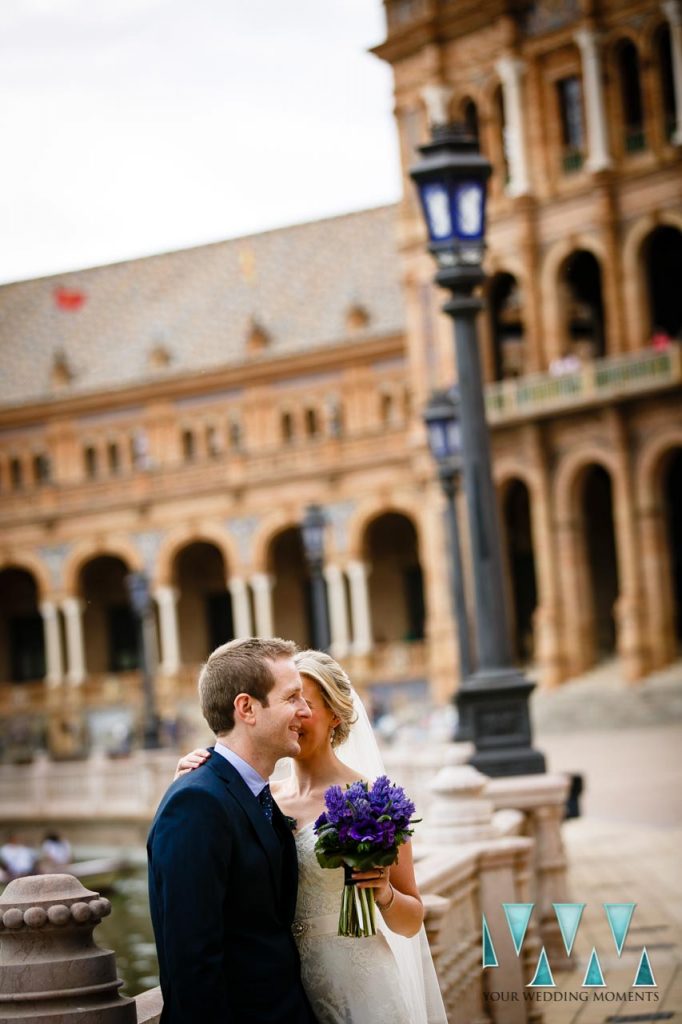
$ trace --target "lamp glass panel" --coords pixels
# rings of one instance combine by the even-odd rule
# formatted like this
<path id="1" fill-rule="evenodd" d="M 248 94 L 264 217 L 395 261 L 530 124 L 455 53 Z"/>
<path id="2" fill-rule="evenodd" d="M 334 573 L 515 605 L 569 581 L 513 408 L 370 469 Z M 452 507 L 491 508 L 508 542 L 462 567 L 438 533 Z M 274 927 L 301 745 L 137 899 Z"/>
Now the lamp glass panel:
<path id="1" fill-rule="evenodd" d="M 467 182 L 458 186 L 455 192 L 455 200 L 457 231 L 458 236 L 463 239 L 480 239 L 483 233 L 484 219 L 484 186 L 478 182 Z"/>
<path id="2" fill-rule="evenodd" d="M 451 239 L 454 235 L 454 226 L 451 214 L 449 197 L 447 189 L 441 182 L 429 182 L 420 187 L 420 192 L 431 242 L 441 242 Z"/>

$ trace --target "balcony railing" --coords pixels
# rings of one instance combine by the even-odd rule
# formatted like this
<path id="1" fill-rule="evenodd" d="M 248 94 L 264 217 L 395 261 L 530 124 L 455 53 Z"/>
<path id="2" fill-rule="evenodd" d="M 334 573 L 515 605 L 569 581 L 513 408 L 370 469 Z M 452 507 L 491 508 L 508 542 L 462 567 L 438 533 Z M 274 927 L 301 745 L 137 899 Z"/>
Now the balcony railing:
<path id="1" fill-rule="evenodd" d="M 486 403 L 488 420 L 492 425 L 541 416 L 549 416 L 558 412 L 645 393 L 682 384 L 682 345 L 672 344 L 666 351 L 647 351 L 596 360 L 585 364 L 574 372 L 556 375 L 550 373 L 529 375 L 488 385 L 486 389 Z"/>

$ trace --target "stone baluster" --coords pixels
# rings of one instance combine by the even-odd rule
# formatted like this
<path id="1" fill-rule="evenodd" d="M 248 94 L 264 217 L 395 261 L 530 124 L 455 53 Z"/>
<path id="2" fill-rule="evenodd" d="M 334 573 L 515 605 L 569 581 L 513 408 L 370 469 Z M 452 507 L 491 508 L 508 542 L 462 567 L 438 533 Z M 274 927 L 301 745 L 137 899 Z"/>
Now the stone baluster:
<path id="1" fill-rule="evenodd" d="M 46 1022 L 55 1020 L 86 1024 L 136 1024 L 135 1001 L 120 996 L 114 952 L 100 949 L 93 941 L 93 929 L 112 910 L 109 901 L 84 888 L 80 881 L 71 875 L 55 874 L 26 877 L 10 882 L 0 898 L 0 1021 Z"/>

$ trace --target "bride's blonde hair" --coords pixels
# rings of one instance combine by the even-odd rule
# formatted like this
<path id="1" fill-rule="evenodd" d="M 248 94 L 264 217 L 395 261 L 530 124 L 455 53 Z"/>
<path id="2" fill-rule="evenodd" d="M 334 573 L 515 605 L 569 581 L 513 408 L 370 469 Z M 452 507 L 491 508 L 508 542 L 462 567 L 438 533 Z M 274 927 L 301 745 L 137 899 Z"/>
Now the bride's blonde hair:
<path id="1" fill-rule="evenodd" d="M 357 719 L 353 704 L 352 687 L 347 673 L 337 662 L 326 653 L 310 649 L 295 654 L 294 660 L 300 674 L 310 678 L 319 686 L 325 703 L 339 720 L 339 724 L 335 727 L 331 746 L 338 746 L 348 738 L 351 727 Z"/>

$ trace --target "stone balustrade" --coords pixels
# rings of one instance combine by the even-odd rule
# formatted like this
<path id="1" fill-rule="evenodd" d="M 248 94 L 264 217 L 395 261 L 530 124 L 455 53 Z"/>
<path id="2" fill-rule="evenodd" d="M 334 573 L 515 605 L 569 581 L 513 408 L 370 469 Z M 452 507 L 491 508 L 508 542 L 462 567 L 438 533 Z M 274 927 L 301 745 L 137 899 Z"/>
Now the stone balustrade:
<path id="1" fill-rule="evenodd" d="M 544 415 L 552 415 L 570 408 L 579 408 L 627 396 L 643 394 L 682 383 L 682 346 L 672 343 L 669 349 L 662 351 L 646 350 L 589 361 L 573 372 L 557 374 L 545 373 L 531 374 L 490 384 L 485 389 L 487 419 L 492 426 Z"/>
<path id="2" fill-rule="evenodd" d="M 556 941 L 551 903 L 566 901 L 566 863 L 559 825 L 569 780 L 547 775 L 490 780 L 462 761 L 467 747 L 449 747 L 443 765 L 434 773 L 434 750 L 429 764 L 412 765 L 414 783 L 420 773 L 432 772 L 427 799 L 422 791 L 417 798 L 429 806 L 414 849 L 417 880 L 424 896 L 425 927 L 449 1018 L 464 1024 L 537 1024 L 542 1019 L 536 1002 L 500 1003 L 486 998 L 491 991 L 522 991 L 531 979 L 543 944 L 555 968 L 562 966 L 563 945 Z M 77 1017 L 73 1020 L 131 1022 L 130 1001 L 118 997 L 113 954 L 96 949 L 91 932 L 110 905 L 69 876 L 48 875 L 11 882 L 0 902 L 0 960 L 11 967 L 0 984 L 0 1012 L 4 1001 L 10 1008 L 7 1020 L 22 1019 L 48 1023 L 56 999 L 65 1007 L 74 994 L 86 989 L 112 1016 Z M 521 952 L 517 957 L 504 917 L 503 902 L 536 903 Z M 138 995 L 134 1002 L 138 1024 L 157 1024 L 163 1006 L 159 988 Z M 499 965 L 493 970 L 481 969 L 482 914 L 494 936 Z M 79 978 L 69 973 L 68 952 L 79 949 Z M 15 999 L 17 992 L 30 992 L 32 1001 Z"/>

